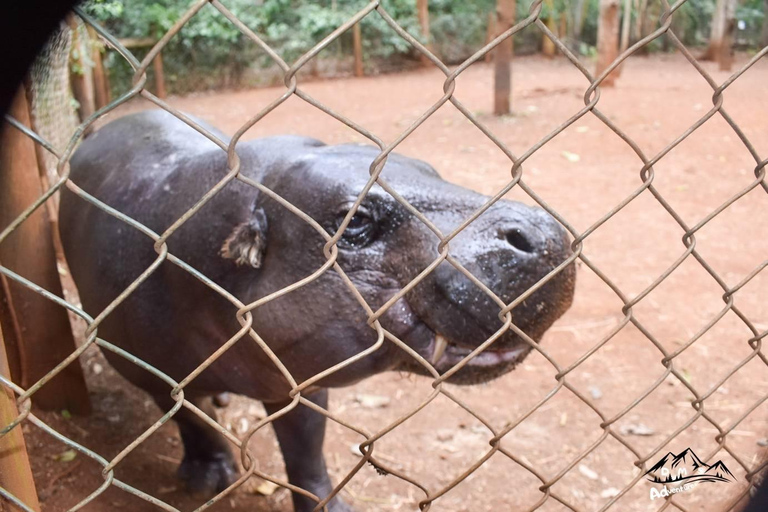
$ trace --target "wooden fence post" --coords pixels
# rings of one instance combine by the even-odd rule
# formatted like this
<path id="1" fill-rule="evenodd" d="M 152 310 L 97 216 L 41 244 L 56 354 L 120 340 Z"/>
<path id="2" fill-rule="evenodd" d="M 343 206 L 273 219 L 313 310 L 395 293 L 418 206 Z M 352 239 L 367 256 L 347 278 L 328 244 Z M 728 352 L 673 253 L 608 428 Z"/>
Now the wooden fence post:
<path id="1" fill-rule="evenodd" d="M 166 92 L 162 55 L 159 52 L 153 61 L 153 67 L 155 76 L 156 94 L 160 99 L 165 99 L 167 95 Z"/>
<path id="2" fill-rule="evenodd" d="M 506 115 L 510 113 L 511 79 L 511 63 L 513 52 L 513 42 L 511 37 L 510 37 L 497 46 L 494 51 L 494 115 Z M 513 26 L 515 20 L 516 0 L 497 0 L 497 35 L 499 35 Z"/>
<path id="3" fill-rule="evenodd" d="M 24 439 L 21 425 L 17 425 L 15 428 L 0 438 L 0 485 L 34 511 L 39 511 L 40 507 Z M 0 429 L 5 427 L 17 418 L 18 412 L 14 393 L 4 386 L 0 385 L 0 425 Z M 10 379 L 10 373 L 4 345 L 3 331 L 0 327 L 0 374 Z M 5 510 L 1 503 L 0 510 Z"/>
<path id="4" fill-rule="evenodd" d="M 12 280 L 3 278 L 0 287 L 1 316 L 5 333 L 13 334 L 7 347 L 12 378 L 24 388 L 30 387 L 76 349 L 67 313 L 63 308 Z M 0 244 L 0 263 L 54 294 L 62 296 L 62 288 L 58 273 L 50 218 L 45 208 L 40 207 Z M 0 136 L 0 226 L 4 228 L 43 193 L 34 145 L 27 136 L 6 124 Z M 90 406 L 82 370 L 78 362 L 74 362 L 33 395 L 33 403 L 45 409 L 66 409 L 73 413 L 82 414 L 89 412 Z M 29 112 L 23 88 L 21 87 L 8 113 L 25 126 L 30 126 Z"/>
<path id="5" fill-rule="evenodd" d="M 354 76 L 359 77 L 364 76 L 363 60 L 362 39 L 360 21 L 353 26 L 353 41 L 354 63 Z"/>

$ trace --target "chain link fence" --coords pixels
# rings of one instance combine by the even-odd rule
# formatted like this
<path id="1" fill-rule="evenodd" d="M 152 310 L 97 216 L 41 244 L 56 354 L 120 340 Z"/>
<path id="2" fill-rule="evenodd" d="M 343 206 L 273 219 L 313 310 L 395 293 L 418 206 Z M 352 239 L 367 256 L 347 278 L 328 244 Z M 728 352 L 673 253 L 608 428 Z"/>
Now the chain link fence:
<path id="1" fill-rule="evenodd" d="M 766 333 L 740 310 L 733 296 L 768 266 L 768 259 L 752 270 L 735 286 L 729 286 L 696 249 L 696 233 L 751 190 L 761 187 L 767 192 L 766 162 L 723 106 L 723 92 L 768 52 L 766 47 L 719 85 L 670 29 L 672 18 L 684 0 L 671 5 L 664 1 L 659 27 L 625 51 L 601 74 L 595 77 L 541 19 L 542 0 L 533 1 L 529 15 L 486 45 L 462 64 L 450 70 L 417 39 L 401 28 L 387 12 L 385 2 L 373 1 L 292 64 L 286 63 L 255 33 L 237 19 L 220 0 L 197 0 L 140 62 L 84 11 L 75 12 L 135 69 L 133 87 L 77 127 L 64 147 L 9 117 L 5 120 L 44 148 L 56 161 L 57 177 L 46 192 L 0 233 L 0 243 L 64 186 L 93 205 L 152 238 L 158 258 L 105 309 L 92 316 L 74 304 L 39 287 L 4 266 L 0 272 L 86 321 L 85 342 L 39 382 L 24 390 L 3 376 L 0 382 L 16 394 L 20 415 L 1 430 L 2 435 L 28 422 L 102 466 L 103 484 L 70 510 L 82 509 L 113 485 L 162 510 L 179 512 L 177 508 L 116 478 L 114 468 L 183 407 L 217 430 L 240 454 L 245 471 L 235 483 L 195 510 L 200 511 L 214 507 L 254 475 L 309 497 L 317 502 L 316 510 L 322 510 L 366 464 L 421 491 L 418 508 L 430 511 L 435 500 L 453 491 L 492 457 L 505 457 L 539 480 L 540 499 L 527 510 L 558 504 L 568 510 L 583 510 L 552 487 L 609 439 L 621 444 L 635 460 L 636 476 L 598 508 L 602 511 L 619 509 L 614 504 L 639 483 L 666 445 L 697 421 L 704 420 L 716 429 L 716 449 L 702 457 L 706 462 L 725 450 L 753 482 L 766 463 L 744 460 L 729 445 L 729 435 L 768 398 L 768 392 L 728 424 L 720 424 L 706 409 L 708 398 L 752 359 L 768 364 L 760 345 Z M 156 233 L 90 195 L 69 180 L 68 163 L 85 130 L 110 111 L 139 95 L 188 124 L 228 154 L 228 172 L 209 192 L 163 233 Z M 310 276 L 250 304 L 243 303 L 167 250 L 166 241 L 228 183 L 237 180 L 253 187 L 314 228 L 324 238 L 326 263 Z M 237 146 L 243 134 L 293 95 L 344 124 L 378 147 L 380 152 L 370 166 L 370 179 L 336 232 L 330 235 L 304 212 L 262 184 L 241 174 Z M 201 9 L 216 9 L 273 59 L 284 74 L 285 92 L 242 125 L 228 144 L 146 89 L 148 67 L 172 37 Z M 389 143 L 307 94 L 298 85 L 295 74 L 337 38 L 366 16 L 378 16 L 444 74 L 443 96 Z M 527 27 L 537 27 L 591 84 L 584 92 L 584 107 L 519 156 L 453 95 L 458 76 L 504 41 Z M 405 201 L 381 176 L 387 156 L 447 102 L 452 104 L 508 157 L 512 172 L 508 184 L 451 233 L 442 233 L 417 209 Z M 228 300 L 242 329 L 180 382 L 98 336 L 99 325 L 166 260 L 189 273 Z M 117 354 L 166 382 L 175 406 L 110 460 L 57 432 L 31 411 L 36 392 L 93 345 Z M 636 190 L 586 229 L 580 232 L 525 183 L 523 165 L 534 153 L 584 116 L 594 116 L 625 142 L 642 163 Z M 514 301 L 506 305 L 453 257 L 448 244 L 512 188 L 522 190 L 572 234 L 572 255 Z M 601 82 L 627 58 L 657 38 L 666 37 L 712 88 L 712 107 L 676 139 L 654 155 L 646 154 L 632 138 L 599 108 Z M 313 281 L 334 271 L 367 312 L 369 325 L 378 335 L 377 341 L 372 347 L 302 382 L 297 382 L 253 326 L 252 311 Z M 499 304 L 499 315 L 505 326 L 452 369 L 440 376 L 433 366 L 381 325 L 379 320 L 386 310 L 444 261 L 453 266 Z M 439 255 L 419 276 L 377 311 L 372 310 L 338 262 L 337 242 L 374 183 L 382 187 L 440 238 Z M 599 277 L 621 301 L 622 320 L 589 350 L 566 367 L 512 322 L 511 311 L 577 259 Z M 366 439 L 360 445 L 362 457 L 328 496 L 314 496 L 258 469 L 249 444 L 254 434 L 301 403 Z M 687 224 L 654 185 L 654 166 L 713 116 L 721 116 L 754 158 L 754 179 L 694 225 Z M 433 391 L 408 413 L 373 433 L 306 399 L 305 394 L 315 383 L 367 356 L 389 342 L 398 346 L 431 374 Z M 487 451 L 467 469 L 440 488 L 429 488 L 375 453 L 375 442 L 387 436 L 441 395 L 480 421 L 489 431 Z M 546 359 L 556 371 L 556 383 L 545 397 L 501 430 L 445 386 L 445 380 L 465 366 L 468 360 L 487 348 L 507 330 L 513 331 Z M 232 346 L 240 342 L 257 343 L 290 385 L 290 405 L 256 423 L 241 440 L 185 398 L 185 387 Z M 641 292 L 629 297 L 582 251 L 585 240 L 641 194 L 650 194 L 679 226 L 682 241 L 680 257 Z M 617 414 L 609 415 L 568 381 L 568 376 L 630 323 L 662 354 L 663 374 Z M 703 328 L 673 352 L 669 350 L 633 315 L 633 307 L 645 298 L 686 261 L 695 260 L 722 290 L 723 309 Z M 601 435 L 552 476 L 545 476 L 542 468 L 501 444 L 503 438 L 558 394 L 567 390 L 601 418 Z M 729 312 L 735 314 L 752 334 L 747 340 L 751 353 L 727 372 L 715 385 L 703 390 L 693 386 L 675 360 Z M 677 379 L 690 393 L 694 414 L 650 451 L 640 451 L 615 426 L 669 378 Z M 658 510 L 687 510 L 673 494 L 658 504 Z M 23 511 L 33 510 L 3 488 L 1 495 Z M 730 508 L 735 507 L 750 490 L 748 485 L 735 492 Z"/>

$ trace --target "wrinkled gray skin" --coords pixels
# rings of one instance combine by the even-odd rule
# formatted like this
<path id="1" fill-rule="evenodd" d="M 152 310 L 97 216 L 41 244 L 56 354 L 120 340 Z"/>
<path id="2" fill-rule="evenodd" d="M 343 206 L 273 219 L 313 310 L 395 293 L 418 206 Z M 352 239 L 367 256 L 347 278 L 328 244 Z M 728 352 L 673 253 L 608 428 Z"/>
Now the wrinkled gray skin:
<path id="1" fill-rule="evenodd" d="M 71 160 L 71 179 L 89 193 L 161 234 L 226 173 L 226 154 L 193 130 L 161 110 L 126 116 L 103 127 L 84 142 Z M 230 183 L 168 240 L 169 250 L 247 304 L 315 272 L 325 261 L 322 237 L 310 226 L 271 198 L 238 181 Z M 233 305 L 178 267 L 167 261 L 103 322 L 97 333 L 180 381 L 240 328 Z M 377 337 L 361 307 L 332 269 L 313 282 L 253 311 L 254 327 L 299 383 L 372 345 Z M 328 146 L 309 138 L 282 136 L 238 144 L 243 174 L 260 182 L 308 214 L 332 234 L 366 182 L 377 149 L 354 145 Z M 502 200 L 450 242 L 450 253 L 508 304 L 569 255 L 567 235 L 544 210 Z M 339 244 L 338 262 L 374 311 L 436 259 L 438 238 L 377 185 L 372 189 Z M 425 280 L 387 311 L 380 323 L 428 360 L 433 354 L 436 332 L 448 339 L 449 347 L 435 367 L 444 373 L 501 327 L 498 305 L 445 261 Z M 86 312 L 96 316 L 157 258 L 151 239 L 67 191 L 61 199 L 60 228 L 66 254 Z M 228 391 L 262 400 L 270 414 L 289 403 L 287 382 L 252 339 L 246 336 L 188 385 L 185 396 L 213 415 L 209 396 Z M 489 198 L 444 181 L 427 163 L 392 154 L 382 176 L 445 233 L 449 233 Z M 274 422 L 290 481 L 322 498 L 332 489 L 322 454 L 325 417 L 302 405 Z M 176 417 L 186 452 L 179 473 L 192 490 L 210 494 L 225 487 L 237 477 L 231 454 L 223 438 L 182 407 Z M 513 310 L 513 321 L 536 341 L 570 305 L 574 287 L 574 270 L 572 265 Z M 308 397 L 325 408 L 328 387 L 345 386 L 387 369 L 426 373 L 412 358 L 388 340 L 377 352 L 323 380 Z M 530 352 L 528 345 L 509 331 L 450 380 L 462 384 L 485 382 L 509 371 Z M 106 352 L 111 364 L 124 376 L 150 393 L 165 411 L 173 405 L 167 385 L 130 362 Z M 295 510 L 312 511 L 316 502 L 294 494 Z M 336 498 L 328 506 L 334 512 L 351 510 Z"/>

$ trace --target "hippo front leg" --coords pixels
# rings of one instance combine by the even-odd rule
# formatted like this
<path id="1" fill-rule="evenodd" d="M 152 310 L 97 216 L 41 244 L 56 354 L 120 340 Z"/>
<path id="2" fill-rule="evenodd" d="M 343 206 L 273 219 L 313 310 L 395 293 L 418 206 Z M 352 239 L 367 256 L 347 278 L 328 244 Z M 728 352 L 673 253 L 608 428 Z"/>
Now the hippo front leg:
<path id="1" fill-rule="evenodd" d="M 334 489 L 328 475 L 322 450 L 324 438 L 326 420 L 325 416 L 299 403 L 296 408 L 272 422 L 283 456 L 289 483 L 306 490 L 323 499 Z M 314 510 L 317 503 L 301 494 L 293 493 L 294 512 L 310 512 Z M 328 400 L 328 390 L 319 390 L 305 397 L 321 407 L 327 408 Z M 338 497 L 334 497 L 329 503 L 327 508 L 328 512 L 354 512 L 351 508 Z M 270 415 L 291 403 L 264 403 L 265 408 Z"/>
<path id="2" fill-rule="evenodd" d="M 238 470 L 226 439 L 195 414 L 183 406 L 173 417 L 178 426 L 184 449 L 184 457 L 178 469 L 178 477 L 185 482 L 188 491 L 194 495 L 207 499 L 224 490 L 238 478 Z M 216 414 L 211 397 L 196 397 L 190 399 L 194 405 L 211 417 L 216 419 Z M 163 411 L 169 410 L 175 403 L 168 394 L 153 397 Z"/>

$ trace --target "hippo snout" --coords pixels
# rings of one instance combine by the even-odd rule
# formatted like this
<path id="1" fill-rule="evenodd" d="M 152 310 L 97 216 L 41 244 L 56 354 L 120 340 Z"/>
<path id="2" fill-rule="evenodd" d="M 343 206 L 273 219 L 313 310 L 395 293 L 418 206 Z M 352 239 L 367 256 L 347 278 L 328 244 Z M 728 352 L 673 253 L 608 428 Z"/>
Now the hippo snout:
<path id="1" fill-rule="evenodd" d="M 500 302 L 507 306 L 525 296 L 510 312 L 512 327 L 507 327 L 496 340 L 450 379 L 453 383 L 472 383 L 489 380 L 509 371 L 531 351 L 532 346 L 525 338 L 538 342 L 546 331 L 570 306 L 574 293 L 575 269 L 573 264 L 564 266 L 556 273 L 549 275 L 571 256 L 570 239 L 563 227 L 543 209 L 512 202 L 502 202 L 471 224 L 450 243 L 449 254 L 497 297 L 492 297 L 480 286 L 449 262 L 443 262 L 435 270 L 429 280 L 415 290 L 410 303 L 435 334 L 435 340 L 425 351 L 439 371 L 446 371 L 506 326 Z"/>

